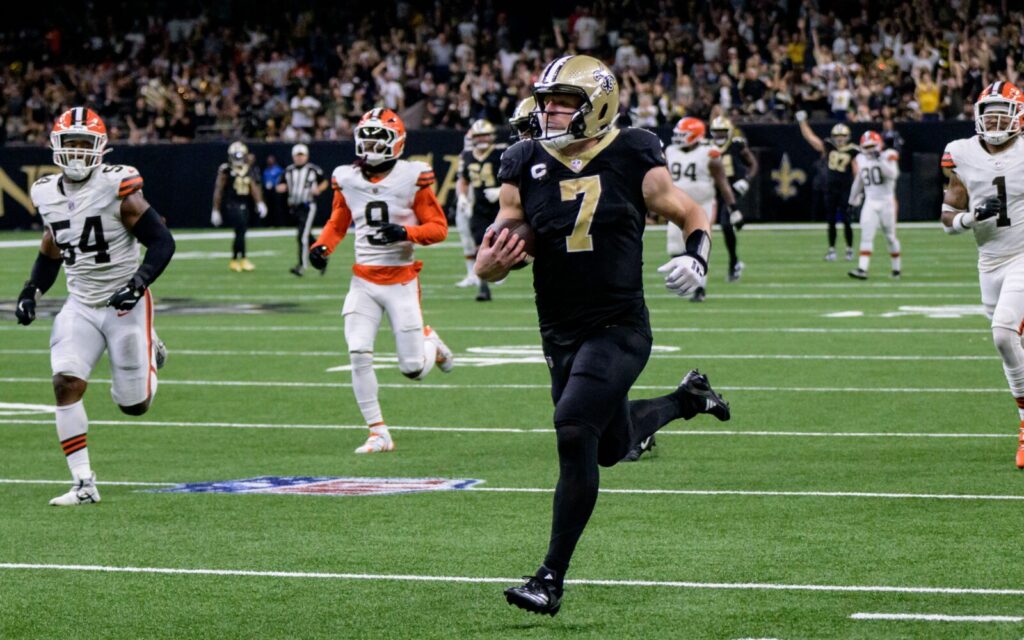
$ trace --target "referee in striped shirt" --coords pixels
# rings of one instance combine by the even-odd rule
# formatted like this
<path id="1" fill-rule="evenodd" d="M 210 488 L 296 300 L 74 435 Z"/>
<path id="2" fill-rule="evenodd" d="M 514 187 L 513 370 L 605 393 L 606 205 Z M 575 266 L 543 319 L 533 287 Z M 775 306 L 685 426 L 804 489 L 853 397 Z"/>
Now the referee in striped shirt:
<path id="1" fill-rule="evenodd" d="M 308 250 L 315 240 L 311 232 L 317 209 L 315 198 L 328 187 L 322 169 L 309 161 L 309 152 L 306 144 L 297 144 L 292 147 L 291 153 L 293 161 L 285 170 L 284 175 L 285 181 L 275 187 L 278 192 L 288 194 L 287 204 L 289 213 L 297 225 L 297 234 L 299 263 L 289 271 L 300 278 L 308 266 Z"/>

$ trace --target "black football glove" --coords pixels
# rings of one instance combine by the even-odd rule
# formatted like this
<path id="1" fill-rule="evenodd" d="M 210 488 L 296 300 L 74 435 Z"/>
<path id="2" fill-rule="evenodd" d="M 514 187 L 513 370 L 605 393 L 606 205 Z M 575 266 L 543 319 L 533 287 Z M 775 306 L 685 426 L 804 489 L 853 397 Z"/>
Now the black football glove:
<path id="1" fill-rule="evenodd" d="M 408 236 L 406 228 L 401 225 L 387 223 L 378 228 L 375 233 L 367 237 L 369 243 L 376 246 L 381 246 L 403 241 L 407 241 Z"/>
<path id="2" fill-rule="evenodd" d="M 17 322 L 22 325 L 30 325 L 36 318 L 36 297 L 37 288 L 31 284 L 26 285 L 19 295 L 15 311 Z"/>
<path id="3" fill-rule="evenodd" d="M 328 249 L 325 245 L 318 245 L 311 249 L 308 256 L 310 265 L 323 273 L 327 267 L 328 261 L 327 253 Z"/>
<path id="4" fill-rule="evenodd" d="M 129 282 L 115 292 L 107 301 L 107 306 L 111 306 L 120 311 L 128 311 L 132 310 L 143 296 L 146 289 L 146 285 L 143 279 L 139 274 L 135 274 Z"/>
<path id="5" fill-rule="evenodd" d="M 991 196 L 985 199 L 983 204 L 975 208 L 974 212 L 976 221 L 982 221 L 997 216 L 1000 212 L 1002 206 L 1002 202 L 997 196 Z"/>

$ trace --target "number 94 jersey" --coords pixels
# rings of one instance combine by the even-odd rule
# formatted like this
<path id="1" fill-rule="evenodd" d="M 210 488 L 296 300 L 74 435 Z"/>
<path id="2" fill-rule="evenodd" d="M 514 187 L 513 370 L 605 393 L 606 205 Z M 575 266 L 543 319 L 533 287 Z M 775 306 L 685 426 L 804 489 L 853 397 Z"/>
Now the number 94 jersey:
<path id="1" fill-rule="evenodd" d="M 332 175 L 332 187 L 341 192 L 351 213 L 355 228 L 355 264 L 370 266 L 402 266 L 414 262 L 413 242 L 405 241 L 381 246 L 371 244 L 368 239 L 381 226 L 388 223 L 406 226 L 413 226 L 419 223 L 413 207 L 418 191 L 434 183 L 434 175 L 431 166 L 424 162 L 399 160 L 385 178 L 376 182 L 367 179 L 360 168 L 354 165 L 337 166 Z"/>
<path id="2" fill-rule="evenodd" d="M 988 197 L 998 197 L 1002 203 L 1001 211 L 997 217 L 974 223 L 973 229 L 979 252 L 979 270 L 985 271 L 993 269 L 1013 259 L 1024 256 L 1024 143 L 1019 138 L 1003 151 L 993 154 L 988 152 L 978 135 L 970 138 L 953 141 L 947 145 L 941 161 L 942 167 L 955 173 L 966 188 L 969 196 L 968 208 L 972 210 L 982 205 Z"/>
<path id="3" fill-rule="evenodd" d="M 674 183 L 688 195 L 702 205 L 710 216 L 710 206 L 715 196 L 715 184 L 709 168 L 712 159 L 721 157 L 721 152 L 708 142 L 703 142 L 688 150 L 674 145 L 669 145 L 665 150 L 667 165 Z"/>
<path id="4" fill-rule="evenodd" d="M 104 306 L 108 298 L 131 278 L 138 267 L 139 255 L 138 243 L 133 234 L 124 226 L 120 212 L 122 199 L 143 188 L 143 180 L 135 168 L 124 165 L 101 165 L 84 181 L 77 183 L 69 182 L 60 174 L 44 176 L 33 184 L 30 191 L 32 201 L 61 251 L 70 296 L 91 307 Z"/>

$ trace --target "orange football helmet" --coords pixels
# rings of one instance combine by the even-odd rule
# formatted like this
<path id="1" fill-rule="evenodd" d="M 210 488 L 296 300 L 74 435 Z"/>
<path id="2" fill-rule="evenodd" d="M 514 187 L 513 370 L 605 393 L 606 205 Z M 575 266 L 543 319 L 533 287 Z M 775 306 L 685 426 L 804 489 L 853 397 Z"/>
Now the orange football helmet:
<path id="1" fill-rule="evenodd" d="M 56 120 L 50 135 L 51 147 L 53 151 L 53 161 L 72 180 L 86 179 L 92 170 L 101 164 L 103 156 L 109 151 L 106 147 L 107 141 L 107 131 L 103 120 L 93 111 L 85 107 L 75 107 L 66 111 Z M 69 143 L 81 143 L 86 144 L 69 146 Z"/>
<path id="2" fill-rule="evenodd" d="M 691 147 L 701 142 L 704 138 L 706 130 L 705 124 L 700 119 L 692 117 L 683 117 L 676 125 L 673 130 L 672 140 L 672 144 L 683 147 Z"/>
<path id="3" fill-rule="evenodd" d="M 1001 145 L 1020 133 L 1024 116 L 1024 95 L 1018 87 L 1009 82 L 997 81 L 984 89 L 980 94 L 974 106 L 976 132 L 986 142 L 996 145 Z"/>
<path id="4" fill-rule="evenodd" d="M 399 158 L 403 152 L 406 133 L 404 124 L 399 116 L 393 110 L 385 108 L 376 108 L 363 115 L 354 130 L 355 146 L 356 155 L 371 165 L 375 165 Z"/>
<path id="5" fill-rule="evenodd" d="M 863 133 L 860 139 L 860 146 L 863 151 L 877 153 L 881 151 L 883 146 L 883 141 L 880 134 L 872 130 L 868 130 Z"/>

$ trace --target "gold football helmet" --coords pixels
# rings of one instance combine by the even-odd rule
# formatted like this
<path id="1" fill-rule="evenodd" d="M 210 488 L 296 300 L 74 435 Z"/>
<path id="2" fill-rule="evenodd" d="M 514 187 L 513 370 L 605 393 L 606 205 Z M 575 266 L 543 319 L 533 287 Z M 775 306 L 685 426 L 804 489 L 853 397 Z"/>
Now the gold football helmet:
<path id="1" fill-rule="evenodd" d="M 849 127 L 841 122 L 832 127 L 830 134 L 833 141 L 837 146 L 842 146 L 849 142 L 851 134 Z"/>
<path id="2" fill-rule="evenodd" d="M 509 120 L 509 124 L 512 130 L 512 134 L 515 140 L 528 139 L 534 137 L 535 133 L 535 129 L 532 121 L 535 116 L 533 112 L 536 110 L 537 103 L 534 97 L 530 96 L 520 101 Z"/>
<path id="3" fill-rule="evenodd" d="M 600 137 L 612 129 L 619 107 L 619 87 L 615 76 L 605 64 L 596 58 L 584 55 L 570 55 L 559 58 L 548 64 L 533 87 L 533 93 L 542 115 L 545 111 L 546 99 L 556 94 L 577 96 L 581 101 L 565 130 L 549 130 L 546 117 L 541 118 L 542 139 L 559 148 L 580 140 Z"/>
<path id="4" fill-rule="evenodd" d="M 712 140 L 716 146 L 723 147 L 731 141 L 733 135 L 734 127 L 731 121 L 726 117 L 722 116 L 718 116 L 711 121 L 710 130 Z"/>
<path id="5" fill-rule="evenodd" d="M 473 148 L 482 151 L 494 145 L 496 132 L 495 126 L 485 119 L 480 119 L 473 122 L 469 130 L 468 134 L 472 141 Z"/>

